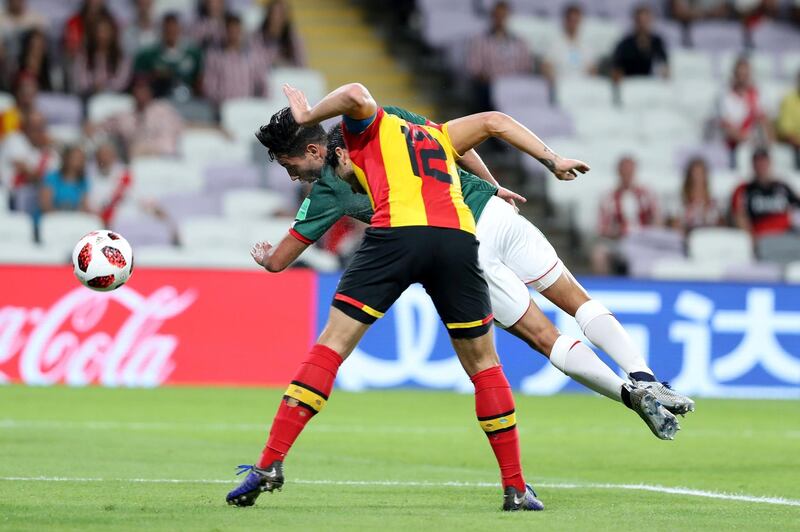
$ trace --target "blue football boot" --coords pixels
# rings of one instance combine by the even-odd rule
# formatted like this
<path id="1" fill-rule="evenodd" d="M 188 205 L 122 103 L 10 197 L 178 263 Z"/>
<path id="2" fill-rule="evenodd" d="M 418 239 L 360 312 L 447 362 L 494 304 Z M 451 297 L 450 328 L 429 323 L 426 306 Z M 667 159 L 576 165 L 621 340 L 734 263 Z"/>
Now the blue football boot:
<path id="1" fill-rule="evenodd" d="M 280 491 L 284 482 L 283 465 L 281 461 L 274 461 L 270 466 L 264 469 L 249 465 L 240 465 L 237 475 L 249 471 L 248 475 L 239 486 L 227 494 L 226 500 L 229 505 L 234 505 L 242 507 L 252 506 L 258 497 L 263 492 L 271 492 L 277 489 Z"/>

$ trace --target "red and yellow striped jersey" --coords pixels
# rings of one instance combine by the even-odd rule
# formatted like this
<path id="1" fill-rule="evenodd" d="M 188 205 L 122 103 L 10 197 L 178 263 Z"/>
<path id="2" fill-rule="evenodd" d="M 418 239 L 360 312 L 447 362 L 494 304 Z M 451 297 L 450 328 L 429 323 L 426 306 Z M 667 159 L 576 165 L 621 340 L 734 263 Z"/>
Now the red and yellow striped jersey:
<path id="1" fill-rule="evenodd" d="M 458 172 L 455 160 L 458 155 L 453 146 L 447 131 L 447 124 L 442 126 L 431 123 L 425 126 L 410 123 L 396 116 L 388 114 L 380 107 L 371 124 L 360 133 L 348 131 L 346 121 L 343 125 L 343 134 L 357 179 L 367 192 L 373 207 L 372 227 L 430 226 L 458 229 L 475 234 L 475 223 L 471 212 L 463 200 Z"/>

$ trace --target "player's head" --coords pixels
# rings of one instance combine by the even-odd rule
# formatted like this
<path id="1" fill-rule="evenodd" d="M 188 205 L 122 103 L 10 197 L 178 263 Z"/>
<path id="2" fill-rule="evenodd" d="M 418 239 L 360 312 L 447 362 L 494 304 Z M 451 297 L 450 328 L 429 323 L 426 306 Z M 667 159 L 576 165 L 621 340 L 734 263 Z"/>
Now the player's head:
<path id="1" fill-rule="evenodd" d="M 325 158 L 326 134 L 321 125 L 306 127 L 298 125 L 294 119 L 288 106 L 274 114 L 268 124 L 261 126 L 255 135 L 261 144 L 267 149 L 271 160 L 275 160 L 286 169 L 291 179 L 309 182 L 316 181 L 320 177 Z"/>
<path id="2" fill-rule="evenodd" d="M 326 163 L 333 168 L 338 177 L 348 183 L 353 191 L 357 193 L 366 193 L 356 178 L 351 159 L 343 137 L 342 125 L 340 123 L 333 127 L 328 133 Z"/>

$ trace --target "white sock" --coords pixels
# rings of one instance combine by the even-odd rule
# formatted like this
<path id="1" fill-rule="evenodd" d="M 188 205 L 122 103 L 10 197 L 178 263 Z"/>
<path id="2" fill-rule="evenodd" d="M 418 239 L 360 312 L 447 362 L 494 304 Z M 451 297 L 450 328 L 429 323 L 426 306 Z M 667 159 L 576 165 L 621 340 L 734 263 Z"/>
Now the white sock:
<path id="1" fill-rule="evenodd" d="M 590 341 L 603 350 L 629 375 L 635 372 L 645 372 L 653 376 L 652 370 L 648 366 L 640 352 L 633 342 L 631 338 L 611 312 L 601 303 L 594 300 L 590 300 L 579 307 L 576 313 L 575 318 L 585 335 Z"/>
<path id="2" fill-rule="evenodd" d="M 621 387 L 625 382 L 599 359 L 595 353 L 586 345 L 566 335 L 562 335 L 557 338 L 549 357 L 551 364 L 565 374 L 587 387 L 614 400 L 621 402 Z"/>

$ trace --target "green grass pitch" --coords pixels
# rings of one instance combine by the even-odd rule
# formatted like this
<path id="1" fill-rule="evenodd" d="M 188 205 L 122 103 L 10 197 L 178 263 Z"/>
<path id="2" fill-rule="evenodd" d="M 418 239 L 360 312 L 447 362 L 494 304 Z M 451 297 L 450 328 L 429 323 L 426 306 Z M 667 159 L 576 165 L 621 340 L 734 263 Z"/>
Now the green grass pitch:
<path id="1" fill-rule="evenodd" d="M 287 483 L 281 493 L 262 495 L 254 508 L 228 508 L 223 497 L 235 484 L 234 467 L 256 460 L 282 390 L 267 389 L 178 388 L 149 390 L 0 387 L 0 530 L 437 530 L 617 530 L 632 528 L 654 530 L 800 530 L 800 402 L 699 400 L 696 413 L 686 418 L 675 442 L 663 442 L 654 438 L 635 414 L 608 400 L 592 396 L 516 397 L 526 475 L 547 507 L 542 513 L 503 514 L 495 460 L 474 417 L 472 395 L 416 391 L 349 393 L 335 391 L 326 410 L 311 422 L 286 462 Z M 690 493 L 665 493 L 661 487 L 697 490 Z"/>

